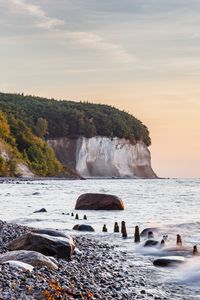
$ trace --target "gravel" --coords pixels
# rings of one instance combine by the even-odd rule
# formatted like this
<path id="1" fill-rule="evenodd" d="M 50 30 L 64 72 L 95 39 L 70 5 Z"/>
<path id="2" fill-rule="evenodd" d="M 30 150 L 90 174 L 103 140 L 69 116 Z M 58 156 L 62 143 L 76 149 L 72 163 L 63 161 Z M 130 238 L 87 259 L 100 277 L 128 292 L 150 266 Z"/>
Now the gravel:
<path id="1" fill-rule="evenodd" d="M 177 299 L 170 296 L 170 298 L 166 296 L 170 291 L 163 292 L 162 286 L 160 287 L 153 285 L 151 279 L 152 275 L 152 271 L 144 270 L 138 266 L 132 266 L 126 257 L 126 252 L 118 250 L 118 247 L 106 244 L 99 241 L 94 238 L 82 235 L 74 238 L 78 250 L 74 256 L 68 261 L 59 258 L 58 270 L 51 271 L 46 268 L 36 268 L 31 272 L 22 270 L 5 265 L 0 265 L 0 300 L 16 300 L 47 299 L 51 300 L 64 299 L 86 299 L 90 300 L 99 299 L 106 300 L 119 299 L 124 300 L 141 299 Z M 18 236 L 30 231 L 30 228 L 0 221 L 0 253 L 7 251 L 6 244 Z"/>

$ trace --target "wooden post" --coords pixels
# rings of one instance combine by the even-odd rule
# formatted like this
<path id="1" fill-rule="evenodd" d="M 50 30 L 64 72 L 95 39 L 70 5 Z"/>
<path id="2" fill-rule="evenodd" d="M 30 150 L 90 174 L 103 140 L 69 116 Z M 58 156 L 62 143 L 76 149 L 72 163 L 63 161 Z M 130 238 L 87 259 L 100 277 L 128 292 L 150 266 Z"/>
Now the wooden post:
<path id="1" fill-rule="evenodd" d="M 123 238 L 127 238 L 126 224 L 125 221 L 122 221 L 121 226 L 122 236 Z"/>
<path id="2" fill-rule="evenodd" d="M 87 220 L 87 216 L 85 214 L 83 218 L 85 220 Z"/>
<path id="3" fill-rule="evenodd" d="M 196 244 L 193 248 L 193 256 L 194 256 L 198 255 L 198 250 Z"/>
<path id="4" fill-rule="evenodd" d="M 108 231 L 106 225 L 107 224 L 104 224 L 102 230 L 103 232 L 107 232 Z"/>
<path id="5" fill-rule="evenodd" d="M 79 215 L 77 214 L 76 213 L 75 219 L 78 220 L 79 219 Z"/>
<path id="6" fill-rule="evenodd" d="M 139 230 L 139 226 L 135 226 L 135 233 L 134 238 L 136 243 L 139 243 L 140 241 L 140 235 Z"/>
<path id="7" fill-rule="evenodd" d="M 148 231 L 148 239 L 150 239 L 154 238 L 154 236 L 153 231 Z"/>
<path id="8" fill-rule="evenodd" d="M 115 222 L 114 227 L 114 232 L 118 233 L 119 231 L 119 226 L 117 222 Z"/>
<path id="9" fill-rule="evenodd" d="M 177 244 L 176 242 L 177 246 L 182 246 L 182 240 L 181 235 L 177 234 Z"/>

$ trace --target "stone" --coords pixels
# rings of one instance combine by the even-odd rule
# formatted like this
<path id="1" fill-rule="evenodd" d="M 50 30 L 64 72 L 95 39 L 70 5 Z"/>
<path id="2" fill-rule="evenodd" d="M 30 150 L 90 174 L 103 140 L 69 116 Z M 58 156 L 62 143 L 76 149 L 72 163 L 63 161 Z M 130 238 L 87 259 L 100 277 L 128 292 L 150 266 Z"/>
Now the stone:
<path id="1" fill-rule="evenodd" d="M 164 267 L 167 266 L 171 266 L 184 263 L 187 260 L 184 257 L 180 256 L 167 256 L 165 257 L 161 257 L 155 260 L 154 260 L 153 264 L 156 266 Z"/>
<path id="2" fill-rule="evenodd" d="M 160 243 L 158 241 L 154 240 L 147 240 L 146 242 L 145 240 L 144 247 L 151 247 L 156 246 Z"/>
<path id="3" fill-rule="evenodd" d="M 7 261 L 6 261 L 2 264 L 9 264 L 9 266 L 20 269 L 24 271 L 28 271 L 32 272 L 34 268 L 32 265 L 19 261 L 13 260 L 9 260 Z"/>
<path id="4" fill-rule="evenodd" d="M 8 249 L 11 250 L 27 250 L 36 251 L 48 256 L 55 256 L 59 258 L 64 258 L 69 259 L 71 256 L 74 250 L 75 246 L 72 238 L 68 239 L 69 238 L 63 237 L 51 236 L 46 234 L 42 234 L 30 232 L 17 238 L 8 244 Z"/>
<path id="5" fill-rule="evenodd" d="M 73 229 L 74 230 L 83 231 L 94 232 L 95 231 L 93 227 L 90 225 L 82 224 L 80 225 L 78 224 L 74 226 Z"/>
<path id="6" fill-rule="evenodd" d="M 35 267 L 46 267 L 49 269 L 53 270 L 57 270 L 58 268 L 57 266 L 51 259 L 44 255 L 38 252 L 34 251 L 18 250 L 20 251 L 15 251 L 7 252 L 3 254 L 0 255 L 0 264 L 4 263 L 8 261 L 18 261 L 23 262 L 27 264 L 29 264 Z"/>
<path id="7" fill-rule="evenodd" d="M 116 196 L 107 194 L 89 193 L 85 193 L 87 194 L 82 194 L 77 200 L 76 204 L 75 209 L 80 210 L 80 209 L 85 210 L 124 210 L 124 204 L 122 200 Z"/>
<path id="8" fill-rule="evenodd" d="M 42 208 L 39 210 L 34 211 L 34 213 L 37 213 L 46 212 L 48 211 L 44 208 Z"/>
<path id="9" fill-rule="evenodd" d="M 141 237 L 148 237 L 148 232 L 150 232 L 154 233 L 158 232 L 158 228 L 154 227 L 156 228 L 146 228 L 143 230 L 142 231 L 140 234 Z"/>
<path id="10" fill-rule="evenodd" d="M 56 230 L 40 229 L 34 229 L 32 230 L 31 231 L 31 232 L 39 234 L 46 234 L 51 236 L 60 237 L 65 237 L 69 239 L 72 238 L 68 235 L 67 235 L 62 232 Z"/>

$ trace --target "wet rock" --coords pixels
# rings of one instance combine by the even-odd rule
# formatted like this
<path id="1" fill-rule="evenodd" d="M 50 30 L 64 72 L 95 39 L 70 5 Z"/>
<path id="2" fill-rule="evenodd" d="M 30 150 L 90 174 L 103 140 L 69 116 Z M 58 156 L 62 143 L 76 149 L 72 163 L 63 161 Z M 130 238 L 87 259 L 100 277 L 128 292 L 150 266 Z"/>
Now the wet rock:
<path id="1" fill-rule="evenodd" d="M 45 266 L 50 269 L 54 270 L 58 269 L 57 265 L 53 262 L 52 263 L 51 259 L 42 254 L 35 251 L 31 251 L 19 250 L 20 251 L 15 251 L 7 252 L 3 254 L 0 255 L 0 264 L 4 263 L 11 260 L 23 262 L 27 264 L 29 264 L 35 267 L 43 267 Z"/>
<path id="2" fill-rule="evenodd" d="M 158 228 L 154 227 L 156 228 L 146 228 L 143 230 L 142 231 L 140 234 L 141 237 L 148 237 L 148 232 L 157 233 L 158 232 Z"/>
<path id="3" fill-rule="evenodd" d="M 88 194 L 82 194 L 77 200 L 76 204 L 75 209 L 92 210 L 123 210 L 124 208 L 124 204 L 122 200 L 116 196 L 112 195 L 104 194 L 86 193 Z"/>
<path id="4" fill-rule="evenodd" d="M 48 211 L 44 208 L 42 208 L 39 210 L 34 211 L 34 213 L 39 213 L 46 212 Z"/>
<path id="5" fill-rule="evenodd" d="M 158 245 L 160 243 L 158 241 L 154 240 L 147 240 L 146 242 L 145 240 L 144 247 L 153 247 Z"/>
<path id="6" fill-rule="evenodd" d="M 78 224 L 74 226 L 73 229 L 74 230 L 83 231 L 94 232 L 95 231 L 93 227 L 90 225 L 82 224 L 80 225 Z"/>
<path id="7" fill-rule="evenodd" d="M 58 237 L 52 236 L 45 234 L 38 234 L 31 232 L 19 237 L 8 244 L 8 249 L 11 250 L 27 250 L 36 251 L 48 256 L 55 256 L 59 258 L 70 258 L 74 250 L 74 243 L 71 237 L 70 239 L 69 239 L 65 237 Z"/>
<path id="8" fill-rule="evenodd" d="M 154 260 L 153 264 L 156 266 L 164 267 L 167 266 L 171 266 L 184 263 L 186 261 L 184 257 L 180 256 L 167 256 L 165 257 L 161 257 L 155 260 Z"/>

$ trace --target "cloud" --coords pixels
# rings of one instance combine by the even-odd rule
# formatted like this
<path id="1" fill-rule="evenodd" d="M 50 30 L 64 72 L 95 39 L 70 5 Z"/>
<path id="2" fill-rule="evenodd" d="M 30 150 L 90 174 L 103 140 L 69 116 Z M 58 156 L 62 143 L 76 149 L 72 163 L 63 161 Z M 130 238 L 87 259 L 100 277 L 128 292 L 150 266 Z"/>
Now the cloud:
<path id="1" fill-rule="evenodd" d="M 94 32 L 69 30 L 65 27 L 68 25 L 65 21 L 61 19 L 48 16 L 46 12 L 38 5 L 28 3 L 24 0 L 7 0 L 7 3 L 11 12 L 19 15 L 30 16 L 34 18 L 33 22 L 33 26 L 39 29 L 44 30 L 50 31 L 55 38 L 59 38 L 63 41 L 68 42 L 77 43 L 83 47 L 96 50 L 103 51 L 107 53 L 116 61 L 120 63 L 131 63 L 137 61 L 136 56 L 124 49 L 122 45 L 108 41 L 101 35 Z"/>
<path id="2" fill-rule="evenodd" d="M 60 25 L 64 24 L 64 21 L 56 18 L 52 18 L 48 16 L 47 15 L 41 8 L 40 6 L 31 4 L 28 3 L 23 0 L 9 0 L 10 4 L 12 5 L 11 7 L 12 13 L 19 14 L 23 14 L 32 16 L 36 18 L 36 26 L 39 27 L 46 29 L 49 29 L 54 28 Z"/>

